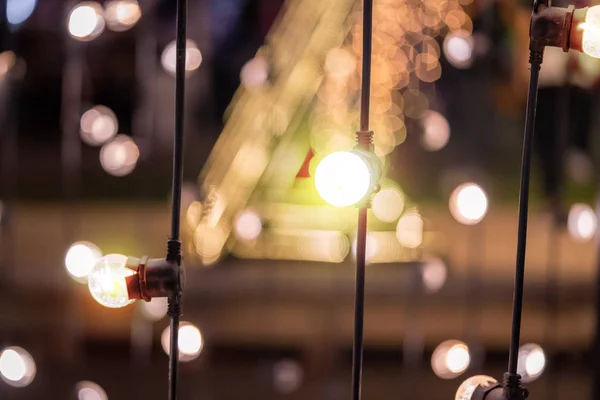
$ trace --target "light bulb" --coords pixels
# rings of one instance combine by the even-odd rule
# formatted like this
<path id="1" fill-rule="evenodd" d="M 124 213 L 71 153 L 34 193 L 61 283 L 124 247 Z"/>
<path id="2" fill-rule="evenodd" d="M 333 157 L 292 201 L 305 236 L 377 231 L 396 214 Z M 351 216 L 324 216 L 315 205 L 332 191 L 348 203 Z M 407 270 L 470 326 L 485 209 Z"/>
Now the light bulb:
<path id="1" fill-rule="evenodd" d="M 128 257 L 118 254 L 110 254 L 101 258 L 96 264 L 88 276 L 88 284 L 90 292 L 95 300 L 103 306 L 111 308 L 120 308 L 129 305 L 136 300 L 129 299 L 125 277 L 135 274 L 135 271 L 126 267 Z"/>
<path id="2" fill-rule="evenodd" d="M 371 171 L 369 165 L 366 160 L 354 152 L 336 152 L 327 156 L 318 164 L 315 174 L 315 182 L 316 188 L 320 196 L 328 203 L 334 206 L 343 207 L 357 203 L 367 195 L 371 186 Z"/>
<path id="3" fill-rule="evenodd" d="M 483 375 L 476 375 L 465 380 L 458 389 L 455 396 L 455 400 L 471 400 L 474 392 L 478 385 L 479 386 L 487 387 L 498 383 L 495 379 L 489 376 Z"/>
<path id="4" fill-rule="evenodd" d="M 432 354 L 431 365 L 434 372 L 437 376 L 443 379 L 452 379 L 457 377 L 467 369 L 470 363 L 470 354 L 468 346 L 463 342 L 456 340 L 447 340 L 438 345 Z"/>
<path id="5" fill-rule="evenodd" d="M 585 22 L 579 25 L 579 29 L 583 29 L 582 42 L 582 49 L 584 53 L 596 58 L 600 58 L 600 6 L 594 6 L 589 8 L 586 14 Z"/>
<path id="6" fill-rule="evenodd" d="M 479 223 L 486 215 L 488 207 L 488 202 L 487 195 L 481 187 L 473 183 L 466 183 L 457 187 L 451 195 L 449 203 L 450 211 L 454 218 L 460 223 L 466 225 L 473 225 Z"/>

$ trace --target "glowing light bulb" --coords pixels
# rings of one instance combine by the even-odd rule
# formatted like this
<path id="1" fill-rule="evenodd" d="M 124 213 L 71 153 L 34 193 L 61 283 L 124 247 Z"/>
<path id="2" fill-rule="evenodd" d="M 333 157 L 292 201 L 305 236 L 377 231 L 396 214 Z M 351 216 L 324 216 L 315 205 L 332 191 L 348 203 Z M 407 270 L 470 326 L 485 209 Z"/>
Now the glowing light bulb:
<path id="1" fill-rule="evenodd" d="M 76 391 L 78 400 L 108 400 L 108 396 L 102 387 L 95 383 L 90 381 L 82 381 L 76 384 Z"/>
<path id="2" fill-rule="evenodd" d="M 0 351 L 0 375 L 6 383 L 14 387 L 24 387 L 29 385 L 34 379 L 36 372 L 36 365 L 31 355 L 25 350 L 19 347 L 10 347 Z"/>
<path id="3" fill-rule="evenodd" d="M 134 26 L 138 22 L 141 17 L 141 9 L 137 1 L 138 0 L 114 0 L 106 3 L 104 17 L 105 17 L 108 28 L 114 31 L 119 32 L 127 30 Z"/>
<path id="4" fill-rule="evenodd" d="M 473 225 L 479 223 L 486 215 L 488 207 L 488 202 L 486 194 L 481 187 L 473 183 L 466 183 L 457 187 L 453 192 L 450 198 L 449 204 L 451 215 L 460 223 L 466 225 Z"/>
<path id="5" fill-rule="evenodd" d="M 12 25 L 16 25 L 20 24 L 24 22 L 30 17 L 34 10 L 37 4 L 37 0 L 8 0 L 6 4 L 6 17 L 8 22 Z"/>
<path id="6" fill-rule="evenodd" d="M 202 62 L 202 55 L 195 42 L 190 39 L 186 39 L 186 55 L 185 70 L 188 72 L 198 69 Z M 162 65 L 166 72 L 174 76 L 176 73 L 176 41 L 173 41 L 167 45 L 162 53 L 161 60 Z"/>
<path id="7" fill-rule="evenodd" d="M 235 222 L 235 233 L 238 238 L 242 240 L 253 240 L 257 238 L 260 234 L 262 230 L 263 224 L 259 215 L 255 212 L 251 210 L 246 210 L 239 214 Z"/>
<path id="8" fill-rule="evenodd" d="M 582 44 L 582 49 L 584 53 L 596 58 L 600 58 L 600 6 L 594 6 L 589 8 L 586 14 L 585 22 L 579 25 L 579 28 L 583 29 Z"/>
<path id="9" fill-rule="evenodd" d="M 328 203 L 334 206 L 343 207 L 357 203 L 367 195 L 371 186 L 371 172 L 368 163 L 361 157 L 355 153 L 351 152 L 336 152 L 327 156 L 318 164 L 315 174 L 315 182 L 316 188 L 320 196 Z"/>
<path id="10" fill-rule="evenodd" d="M 68 22 L 68 30 L 72 37 L 81 41 L 89 41 L 94 39 L 102 33 L 105 27 L 105 24 L 102 7 L 96 2 L 88 1 L 77 4 L 72 10 L 69 15 Z"/>
<path id="11" fill-rule="evenodd" d="M 569 234 L 575 239 L 581 241 L 587 241 L 594 237 L 596 233 L 598 222 L 594 210 L 589 205 L 581 203 L 573 205 L 570 210 L 568 216 L 567 226 Z"/>
<path id="12" fill-rule="evenodd" d="M 197 358 L 201 352 L 204 344 L 203 338 L 199 329 L 194 325 L 188 322 L 183 322 L 182 320 L 179 330 L 178 342 L 179 354 L 179 360 L 183 362 L 191 361 Z M 166 354 L 170 355 L 170 328 L 166 327 L 161 336 L 161 344 Z"/>
<path id="13" fill-rule="evenodd" d="M 470 363 L 470 354 L 468 346 L 463 342 L 456 340 L 447 340 L 438 345 L 434 351 L 431 360 L 431 365 L 434 372 L 437 376 L 443 379 L 452 379 L 457 377 L 467 369 Z"/>
<path id="14" fill-rule="evenodd" d="M 471 400 L 473 394 L 477 386 L 488 387 L 497 383 L 495 379 L 489 376 L 483 375 L 478 375 L 469 378 L 463 382 L 457 391 L 455 396 L 455 400 Z"/>
<path id="15" fill-rule="evenodd" d="M 83 242 L 77 242 L 72 245 L 67 252 L 65 258 L 65 265 L 68 272 L 73 279 L 81 283 L 87 283 L 87 276 L 102 256 L 102 251 L 93 243 L 81 241 Z"/>
<path id="16" fill-rule="evenodd" d="M 531 343 L 521 346 L 519 350 L 517 372 L 521 376 L 524 383 L 532 382 L 542 375 L 546 365 L 546 356 L 541 346 Z"/>
<path id="17" fill-rule="evenodd" d="M 129 299 L 125 277 L 135 274 L 135 271 L 126 267 L 128 257 L 118 254 L 110 254 L 101 258 L 96 264 L 88 276 L 88 284 L 91 295 L 97 302 L 106 307 L 111 308 L 120 308 L 129 305 L 135 301 Z"/>
<path id="18" fill-rule="evenodd" d="M 384 188 L 375 195 L 372 202 L 372 206 L 373 214 L 380 220 L 384 222 L 393 222 L 399 218 L 403 211 L 405 202 L 403 194 L 397 188 Z"/>

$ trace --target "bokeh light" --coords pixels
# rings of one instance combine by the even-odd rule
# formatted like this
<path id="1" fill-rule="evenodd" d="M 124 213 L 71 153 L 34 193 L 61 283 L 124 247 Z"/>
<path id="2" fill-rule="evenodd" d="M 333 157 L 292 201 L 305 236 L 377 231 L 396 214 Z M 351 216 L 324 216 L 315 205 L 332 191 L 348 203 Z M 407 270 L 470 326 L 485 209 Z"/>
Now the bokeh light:
<path id="1" fill-rule="evenodd" d="M 449 206 L 451 214 L 459 223 L 466 225 L 473 225 L 479 223 L 486 215 L 488 208 L 488 202 L 487 195 L 481 187 L 473 183 L 464 183 L 456 188 L 451 195 L 449 202 Z"/>
<path id="2" fill-rule="evenodd" d="M 106 24 L 110 30 L 118 32 L 125 31 L 133 27 L 138 22 L 141 17 L 141 9 L 137 0 L 114 0 L 106 2 L 105 6 L 105 11 L 104 15 L 106 22 Z"/>
<path id="3" fill-rule="evenodd" d="M 0 354 L 0 375 L 7 384 L 14 387 L 24 387 L 29 385 L 33 380 L 36 374 L 36 365 L 33 358 L 25 349 L 16 346 L 5 348 Z"/>
<path id="4" fill-rule="evenodd" d="M 262 230 L 263 224 L 261 219 L 257 212 L 250 210 L 243 210 L 237 217 L 235 221 L 235 227 L 234 231 L 237 238 L 248 241 L 256 239 L 260 234 Z"/>
<path id="5" fill-rule="evenodd" d="M 399 220 L 396 229 L 396 236 L 401 245 L 412 249 L 421 246 L 423 239 L 423 221 L 421 216 L 417 210 L 413 209 L 406 212 Z"/>
<path id="6" fill-rule="evenodd" d="M 468 367 L 470 363 L 470 355 L 468 346 L 463 342 L 456 340 L 447 340 L 438 345 L 434 351 L 431 360 L 432 369 L 437 376 L 443 379 L 452 379 L 461 375 Z"/>
<path id="7" fill-rule="evenodd" d="M 81 139 L 87 144 L 91 146 L 99 146 L 111 140 L 118 133 L 118 123 L 117 118 L 113 111 L 109 108 L 101 105 L 92 108 L 83 114 L 80 121 L 80 131 Z"/>
<path id="8" fill-rule="evenodd" d="M 441 114 L 435 111 L 430 110 L 425 112 L 420 121 L 422 126 L 423 132 L 421 142 L 424 148 L 429 151 L 438 151 L 444 148 L 450 140 L 450 126 L 446 118 Z"/>
<path id="9" fill-rule="evenodd" d="M 397 188 L 391 187 L 384 188 L 375 195 L 372 201 L 372 210 L 375 217 L 384 222 L 393 222 L 397 220 L 403 212 L 405 203 L 404 195 Z"/>
<path id="10" fill-rule="evenodd" d="M 204 222 L 196 227 L 193 238 L 194 243 L 197 254 L 204 259 L 214 261 L 219 257 L 227 240 L 228 236 L 224 227 L 219 225 L 212 226 Z"/>
<path id="11" fill-rule="evenodd" d="M 111 175 L 116 176 L 124 176 L 129 174 L 135 169 L 139 156 L 139 150 L 135 142 L 129 136 L 120 134 L 116 136 L 113 140 L 103 145 L 100 152 L 100 162 L 104 170 Z"/>
<path id="12" fill-rule="evenodd" d="M 472 64 L 474 59 L 474 41 L 471 35 L 465 32 L 459 32 L 455 33 L 449 33 L 444 40 L 443 49 L 444 54 L 449 63 L 456 68 L 461 69 L 469 68 Z"/>
<path id="13" fill-rule="evenodd" d="M 103 9 L 99 3 L 90 1 L 88 1 L 77 4 L 71 11 L 68 18 L 68 29 L 71 36 L 76 39 L 82 41 L 89 41 L 95 39 L 104 31 L 105 25 L 105 21 L 103 15 Z"/>
<path id="14" fill-rule="evenodd" d="M 26 21 L 32 14 L 35 9 L 38 0 L 7 0 L 6 5 L 6 18 L 8 22 L 12 25 L 17 25 L 22 23 Z"/>
<path id="15" fill-rule="evenodd" d="M 151 321 L 158 321 L 166 316 L 167 312 L 168 303 L 168 299 L 165 297 L 158 298 L 153 298 L 148 302 L 140 302 L 141 306 L 141 312 L 144 317 Z"/>
<path id="16" fill-rule="evenodd" d="M 366 239 L 366 244 L 365 259 L 366 263 L 371 262 L 377 256 L 380 251 L 380 244 L 377 236 L 372 233 L 368 233 Z M 355 239 L 353 243 L 352 249 L 352 253 L 355 259 L 357 255 L 357 239 Z"/>
<path id="17" fill-rule="evenodd" d="M 328 51 L 325 61 L 325 72 L 330 76 L 339 79 L 347 78 L 356 71 L 357 61 L 355 56 L 347 50 L 342 48 L 335 48 Z"/>
<path id="18" fill-rule="evenodd" d="M 587 241 L 591 239 L 595 236 L 598 224 L 597 217 L 593 209 L 588 204 L 579 203 L 572 206 L 569 211 L 567 224 L 569 235 L 574 239 L 578 241 Z"/>
<path id="19" fill-rule="evenodd" d="M 315 176 L 315 182 L 316 188 L 320 196 L 328 203 L 335 206 L 342 207 L 355 204 L 366 196 L 369 190 L 371 182 L 371 174 L 369 166 L 365 160 L 353 152 L 335 152 L 325 157 L 317 166 Z"/>
<path id="20" fill-rule="evenodd" d="M 126 277 L 133 275 L 135 271 L 126 267 L 128 257 L 120 254 L 110 254 L 100 258 L 88 276 L 88 284 L 89 290 L 93 298 L 100 304 L 109 308 L 120 308 L 133 303 L 135 301 L 129 299 L 126 283 Z"/>
<path id="21" fill-rule="evenodd" d="M 65 267 L 72 278 L 78 282 L 83 283 L 87 283 L 87 276 L 102 256 L 102 252 L 97 246 L 92 243 L 84 241 L 80 241 L 71 245 L 66 254 L 65 259 Z"/>
<path id="22" fill-rule="evenodd" d="M 275 391 L 281 394 L 289 394 L 299 389 L 303 383 L 304 373 L 302 366 L 298 362 L 291 360 L 283 360 L 275 364 L 273 371 L 273 383 Z"/>
<path id="23" fill-rule="evenodd" d="M 178 344 L 179 352 L 179 360 L 183 362 L 188 362 L 197 358 L 201 352 L 204 344 L 203 338 L 201 332 L 194 324 L 182 321 L 179 328 Z M 166 327 L 161 336 L 161 344 L 166 354 L 170 355 L 170 328 Z"/>
<path id="24" fill-rule="evenodd" d="M 253 58 L 244 64 L 241 70 L 240 75 L 241 84 L 248 89 L 262 87 L 267 83 L 269 76 L 269 67 L 270 69 L 269 60 L 264 56 L 258 55 Z"/>
<path id="25" fill-rule="evenodd" d="M 427 257 L 421 266 L 421 272 L 424 288 L 430 293 L 438 292 L 444 285 L 447 279 L 448 273 L 447 265 L 441 258 L 435 257 Z"/>
<path id="26" fill-rule="evenodd" d="M 524 383 L 532 382 L 542 375 L 546 366 L 546 356 L 541 346 L 533 343 L 523 345 L 519 348 L 517 372 L 521 376 Z"/>
<path id="27" fill-rule="evenodd" d="M 202 55 L 196 43 L 190 39 L 186 39 L 186 56 L 185 69 L 188 73 L 199 68 L 202 62 Z M 176 41 L 171 41 L 165 48 L 161 57 L 161 63 L 166 72 L 175 77 L 176 71 Z"/>
<path id="28" fill-rule="evenodd" d="M 10 51 L 5 51 L 0 54 L 0 83 L 3 77 L 14 67 L 17 61 L 17 58 L 14 52 Z"/>
<path id="29" fill-rule="evenodd" d="M 81 381 L 76 384 L 75 389 L 77 396 L 77 400 L 108 400 L 108 397 L 105 391 L 101 386 L 96 383 L 89 381 Z"/>

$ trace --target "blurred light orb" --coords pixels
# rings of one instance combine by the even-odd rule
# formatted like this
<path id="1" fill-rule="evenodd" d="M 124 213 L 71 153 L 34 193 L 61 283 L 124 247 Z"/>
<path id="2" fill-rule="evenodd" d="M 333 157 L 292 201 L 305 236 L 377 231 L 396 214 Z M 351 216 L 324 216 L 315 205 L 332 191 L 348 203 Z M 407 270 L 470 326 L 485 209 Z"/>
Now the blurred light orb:
<path id="1" fill-rule="evenodd" d="M 108 396 L 104 390 L 101 386 L 93 382 L 89 381 L 82 381 L 76 384 L 77 400 L 108 400 Z"/>
<path id="2" fill-rule="evenodd" d="M 404 214 L 399 220 L 396 229 L 396 236 L 401 245 L 411 249 L 418 248 L 423 243 L 423 221 L 421 215 L 415 210 L 411 210 Z"/>
<path id="3" fill-rule="evenodd" d="M 138 22 L 141 17 L 142 12 L 137 0 L 114 0 L 106 3 L 104 16 L 108 27 L 111 30 L 117 32 L 125 31 L 131 28 Z"/>
<path id="4" fill-rule="evenodd" d="M 470 35 L 465 32 L 460 32 L 456 33 L 449 33 L 445 38 L 443 44 L 443 51 L 446 58 L 451 65 L 459 69 L 464 69 L 468 68 L 472 65 L 474 58 L 474 41 L 471 35 Z"/>
<path id="5" fill-rule="evenodd" d="M 33 380 L 36 374 L 36 366 L 32 357 L 27 351 L 22 348 L 14 346 L 6 348 L 0 352 L 0 375 L 7 384 L 14 387 L 24 387 L 29 385 Z"/>
<path id="6" fill-rule="evenodd" d="M 281 394 L 289 394 L 299 389 L 303 383 L 304 373 L 302 366 L 298 362 L 291 360 L 283 360 L 275 364 L 273 374 L 274 381 L 273 382 L 275 390 Z"/>
<path id="7" fill-rule="evenodd" d="M 241 84 L 247 88 L 255 88 L 264 86 L 267 82 L 269 77 L 269 71 L 270 67 L 268 59 L 262 55 L 258 55 L 253 58 L 244 64 L 240 73 Z"/>
<path id="8" fill-rule="evenodd" d="M 444 148 L 450 140 L 450 126 L 446 118 L 441 114 L 435 111 L 429 110 L 421 117 L 421 122 L 423 129 L 423 135 L 421 139 L 421 142 L 424 148 L 429 151 L 438 151 Z"/>
<path id="9" fill-rule="evenodd" d="M 199 256 L 209 259 L 214 259 L 219 257 L 226 243 L 228 236 L 223 227 L 219 225 L 215 227 L 205 223 L 201 223 L 195 228 L 193 239 L 196 251 Z"/>
<path id="10" fill-rule="evenodd" d="M 124 176 L 130 173 L 135 169 L 139 156 L 139 150 L 133 139 L 126 135 L 121 134 L 116 136 L 113 140 L 103 145 L 100 151 L 100 161 L 103 168 L 106 172 L 114 176 Z"/>
<path id="11" fill-rule="evenodd" d="M 68 18 L 68 29 L 71 36 L 76 39 L 82 41 L 89 41 L 94 39 L 100 35 L 104 30 L 105 26 L 105 21 L 103 15 L 103 10 L 99 3 L 91 1 L 78 3 L 71 11 Z"/>
<path id="12" fill-rule="evenodd" d="M 365 254 L 366 262 L 368 263 L 374 259 L 379 254 L 380 250 L 380 244 L 378 239 L 375 235 L 368 233 L 366 239 L 366 249 Z M 352 249 L 352 253 L 355 259 L 357 255 L 357 248 L 358 244 L 356 238 L 353 243 Z"/>
<path id="13" fill-rule="evenodd" d="M 260 234 L 262 230 L 263 226 L 262 221 L 260 217 L 255 211 L 251 210 L 245 210 L 241 213 L 240 213 L 236 219 L 234 232 L 239 239 L 248 241 L 256 239 Z"/>
<path id="14" fill-rule="evenodd" d="M 141 309 L 142 315 L 146 318 L 151 321 L 158 321 L 165 317 L 167 313 L 168 300 L 165 296 L 160 298 L 153 298 L 148 302 L 141 302 Z"/>
<path id="15" fill-rule="evenodd" d="M 398 219 L 404 210 L 405 200 L 403 194 L 396 188 L 390 187 L 388 188 L 384 188 L 375 195 L 372 201 L 372 210 L 375 217 L 384 222 L 393 222 Z"/>
<path id="16" fill-rule="evenodd" d="M 188 73 L 199 68 L 202 62 L 202 55 L 196 43 L 190 39 L 186 39 L 186 56 L 185 69 Z M 162 65 L 166 72 L 174 76 L 176 75 L 176 41 L 174 40 L 167 45 L 162 53 L 161 60 Z"/>
<path id="17" fill-rule="evenodd" d="M 463 342 L 456 340 L 447 340 L 438 345 L 434 351 L 431 360 L 432 369 L 437 376 L 443 379 L 452 379 L 457 377 L 463 373 L 468 367 L 470 363 L 470 354 L 468 346 Z"/>
<path id="18" fill-rule="evenodd" d="M 429 293 L 434 293 L 440 290 L 444 285 L 447 279 L 448 271 L 447 267 L 444 261 L 436 256 L 425 260 L 421 267 L 421 273 L 424 286 Z"/>
<path id="19" fill-rule="evenodd" d="M 458 389 L 455 396 L 455 400 L 471 400 L 473 394 L 475 390 L 478 386 L 488 387 L 497 383 L 496 379 L 489 376 L 483 375 L 476 375 L 465 380 Z"/>
<path id="20" fill-rule="evenodd" d="M 342 48 L 333 48 L 327 53 L 325 61 L 325 71 L 329 76 L 340 79 L 343 79 L 348 77 L 356 71 L 356 63 L 357 61 L 355 56 L 347 50 Z"/>
<path id="21" fill-rule="evenodd" d="M 10 71 L 15 65 L 17 61 L 17 58 L 14 52 L 10 51 L 5 51 L 1 53 L 0 54 L 0 79 Z"/>
<path id="22" fill-rule="evenodd" d="M 7 0 L 6 7 L 6 18 L 10 25 L 17 25 L 22 23 L 26 21 L 32 14 L 35 9 L 38 0 Z"/>
<path id="23" fill-rule="evenodd" d="M 102 256 L 102 252 L 97 246 L 92 243 L 84 241 L 80 241 L 71 245 L 66 254 L 65 259 L 65 265 L 68 272 L 73 279 L 81 283 L 87 283 L 87 276 Z"/>
<path id="24" fill-rule="evenodd" d="M 520 346 L 518 360 L 517 373 L 520 374 L 524 383 L 528 383 L 533 381 L 540 377 L 543 373 L 546 365 L 546 357 L 542 347 L 536 344 L 531 343 Z"/>
<path id="25" fill-rule="evenodd" d="M 371 181 L 371 174 L 369 166 L 365 160 L 353 152 L 348 152 L 343 151 L 331 153 L 327 156 L 318 164 L 315 174 L 315 183 L 317 191 L 322 198 L 328 203 L 334 206 L 341 207 L 349 206 L 356 203 L 365 197 L 370 189 Z"/>
<path id="26" fill-rule="evenodd" d="M 89 290 L 93 298 L 100 304 L 109 308 L 121 308 L 133 303 L 136 300 L 130 300 L 129 297 L 126 282 L 126 277 L 133 275 L 135 271 L 126 267 L 128 259 L 128 257 L 120 254 L 109 254 L 100 258 L 88 276 L 88 284 Z"/>
<path id="27" fill-rule="evenodd" d="M 188 322 L 184 322 L 182 321 L 179 328 L 178 344 L 179 352 L 179 360 L 183 362 L 188 362 L 197 358 L 201 352 L 204 344 L 203 338 L 199 329 L 194 325 Z M 161 336 L 161 344 L 166 354 L 170 355 L 170 328 L 166 327 Z"/>
<path id="28" fill-rule="evenodd" d="M 488 200 L 485 192 L 479 185 L 472 183 L 465 183 L 456 188 L 451 195 L 449 202 L 450 211 L 453 217 L 460 223 L 466 225 L 474 225 L 480 222 L 486 215 L 488 208 Z"/>
<path id="29" fill-rule="evenodd" d="M 118 133 L 118 123 L 117 118 L 113 111 L 107 107 L 99 105 L 92 108 L 83 114 L 80 121 L 80 131 L 81 139 L 87 144 L 91 146 L 99 146 L 111 140 Z"/>
<path id="30" fill-rule="evenodd" d="M 579 241 L 587 241 L 593 238 L 596 233 L 598 222 L 594 210 L 589 205 L 581 203 L 573 205 L 569 211 L 567 225 L 568 231 L 571 237 Z"/>

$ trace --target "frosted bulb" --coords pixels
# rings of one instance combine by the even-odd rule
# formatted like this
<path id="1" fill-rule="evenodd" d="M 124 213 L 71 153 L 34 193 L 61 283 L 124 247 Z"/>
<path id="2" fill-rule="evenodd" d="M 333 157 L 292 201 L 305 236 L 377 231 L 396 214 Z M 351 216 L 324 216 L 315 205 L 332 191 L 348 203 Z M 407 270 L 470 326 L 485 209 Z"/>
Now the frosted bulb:
<path id="1" fill-rule="evenodd" d="M 595 6 L 588 9 L 584 23 L 579 26 L 583 29 L 582 44 L 582 49 L 584 53 L 596 58 L 600 58 L 600 6 Z"/>
<path id="2" fill-rule="evenodd" d="M 126 267 L 127 261 L 127 257 L 119 254 L 110 254 L 101 258 L 96 264 L 88 276 L 88 284 L 90 292 L 95 300 L 103 306 L 111 308 L 120 308 L 129 305 L 135 301 L 129 299 L 125 277 L 135 274 L 136 272 Z"/>
<path id="3" fill-rule="evenodd" d="M 490 386 L 497 383 L 495 379 L 489 376 L 483 375 L 478 375 L 469 378 L 463 382 L 457 391 L 455 396 L 455 400 L 471 400 L 473 394 L 477 386 Z"/>
<path id="4" fill-rule="evenodd" d="M 519 351 L 517 372 L 522 378 L 522 382 L 527 383 L 534 381 L 543 374 L 546 364 L 546 357 L 542 347 L 536 344 L 530 343 L 531 344 L 526 344 L 520 347 Z"/>
<path id="5" fill-rule="evenodd" d="M 371 182 L 371 175 L 369 167 L 365 160 L 358 155 L 352 152 L 336 152 L 327 156 L 318 164 L 315 174 L 315 182 L 316 188 L 321 197 L 328 203 L 334 206 L 341 207 L 349 206 L 358 202 L 368 193 Z"/>

